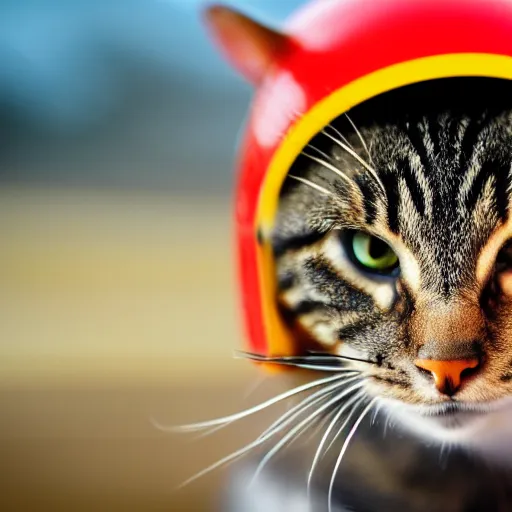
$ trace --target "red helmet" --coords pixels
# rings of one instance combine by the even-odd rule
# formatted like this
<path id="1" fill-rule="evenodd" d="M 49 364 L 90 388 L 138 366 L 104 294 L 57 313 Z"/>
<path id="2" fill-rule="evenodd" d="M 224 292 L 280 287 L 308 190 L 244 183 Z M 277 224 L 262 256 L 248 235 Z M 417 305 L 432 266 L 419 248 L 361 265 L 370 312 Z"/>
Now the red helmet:
<path id="1" fill-rule="evenodd" d="M 278 204 L 280 189 L 290 167 L 307 143 L 327 124 L 351 108 L 377 95 L 405 85 L 432 79 L 467 76 L 477 76 L 512 79 L 512 0 L 318 0 L 311 2 L 288 21 L 285 28 L 287 42 L 284 51 L 280 51 L 258 86 L 241 148 L 236 199 L 236 229 L 239 281 L 248 346 L 251 351 L 264 355 L 292 355 L 299 350 L 282 322 L 276 306 L 274 266 L 270 237 Z"/>

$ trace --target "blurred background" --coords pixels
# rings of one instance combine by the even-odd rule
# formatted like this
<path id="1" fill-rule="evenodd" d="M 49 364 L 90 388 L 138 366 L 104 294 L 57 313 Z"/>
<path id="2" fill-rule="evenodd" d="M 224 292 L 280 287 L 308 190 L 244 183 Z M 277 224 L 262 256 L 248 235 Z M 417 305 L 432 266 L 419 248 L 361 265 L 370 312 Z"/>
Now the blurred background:
<path id="1" fill-rule="evenodd" d="M 253 424 L 196 442 L 159 431 L 150 421 L 152 417 L 164 424 L 191 422 L 233 412 L 256 399 L 256 393 L 246 396 L 261 377 L 247 362 L 232 360 L 232 349 L 241 346 L 232 264 L 230 223 L 233 157 L 251 94 L 250 88 L 231 71 L 211 45 L 200 21 L 201 0 L 8 1 L 0 2 L 0 326 L 0 508 L 5 511 L 32 510 L 212 510 L 223 479 L 220 472 L 174 495 L 173 486 L 234 448 L 257 427 Z M 302 2 L 298 0 L 241 0 L 229 2 L 271 23 L 279 23 Z"/>

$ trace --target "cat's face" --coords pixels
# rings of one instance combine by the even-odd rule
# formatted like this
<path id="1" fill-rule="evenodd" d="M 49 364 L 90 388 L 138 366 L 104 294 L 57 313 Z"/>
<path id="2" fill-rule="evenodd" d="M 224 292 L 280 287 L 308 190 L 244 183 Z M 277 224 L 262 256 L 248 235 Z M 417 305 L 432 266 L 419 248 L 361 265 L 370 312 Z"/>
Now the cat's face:
<path id="1" fill-rule="evenodd" d="M 292 167 L 281 192 L 278 214 L 272 236 L 278 284 L 275 297 L 285 320 L 296 335 L 296 354 L 304 354 L 310 348 L 359 360 L 349 363 L 358 370 L 366 397 L 375 398 L 398 418 L 398 423 L 446 440 L 480 442 L 486 435 L 502 444 L 504 431 L 512 442 L 512 430 L 508 426 L 512 416 L 512 104 L 509 84 L 468 77 L 418 84 L 366 101 L 332 123 L 313 139 Z M 268 28 L 230 9 L 215 7 L 208 11 L 209 25 L 218 43 L 238 70 L 252 83 L 261 84 L 288 42 L 286 35 Z"/>
<path id="2" fill-rule="evenodd" d="M 480 428 L 487 428 L 494 412 L 506 408 L 512 392 L 512 275 L 511 217 L 512 111 L 492 113 L 475 110 L 469 115 L 446 112 L 405 117 L 354 128 L 349 118 L 340 118 L 311 141 L 295 164 L 283 188 L 273 240 L 278 278 L 277 299 L 287 321 L 297 334 L 297 343 L 314 342 L 322 350 L 372 362 L 353 363 L 364 375 L 366 393 L 378 397 L 408 423 L 439 435 L 461 441 L 475 437 Z"/>

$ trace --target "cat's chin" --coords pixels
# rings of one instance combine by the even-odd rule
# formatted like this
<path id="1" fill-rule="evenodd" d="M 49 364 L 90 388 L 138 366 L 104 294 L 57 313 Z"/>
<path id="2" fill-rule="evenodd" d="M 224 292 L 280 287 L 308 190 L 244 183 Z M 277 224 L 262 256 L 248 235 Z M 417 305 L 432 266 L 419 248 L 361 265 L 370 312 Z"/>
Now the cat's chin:
<path id="1" fill-rule="evenodd" d="M 469 449 L 512 465 L 512 396 L 500 400 L 480 405 L 449 403 L 439 406 L 415 406 L 388 399 L 383 400 L 383 407 L 391 420 L 393 426 L 421 438 L 427 442 L 456 446 Z"/>

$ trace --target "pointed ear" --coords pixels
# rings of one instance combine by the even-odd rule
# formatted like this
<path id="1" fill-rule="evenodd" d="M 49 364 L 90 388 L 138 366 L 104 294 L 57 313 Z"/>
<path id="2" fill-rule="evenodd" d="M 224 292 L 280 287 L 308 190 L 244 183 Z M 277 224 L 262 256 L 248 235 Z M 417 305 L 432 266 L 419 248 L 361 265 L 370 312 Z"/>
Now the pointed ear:
<path id="1" fill-rule="evenodd" d="M 219 5 L 213 5 L 206 9 L 205 14 L 206 22 L 215 39 L 230 62 L 246 79 L 256 85 L 260 83 L 272 64 L 284 49 L 288 40 L 285 35 L 262 25 L 242 14 L 230 8 Z"/>

